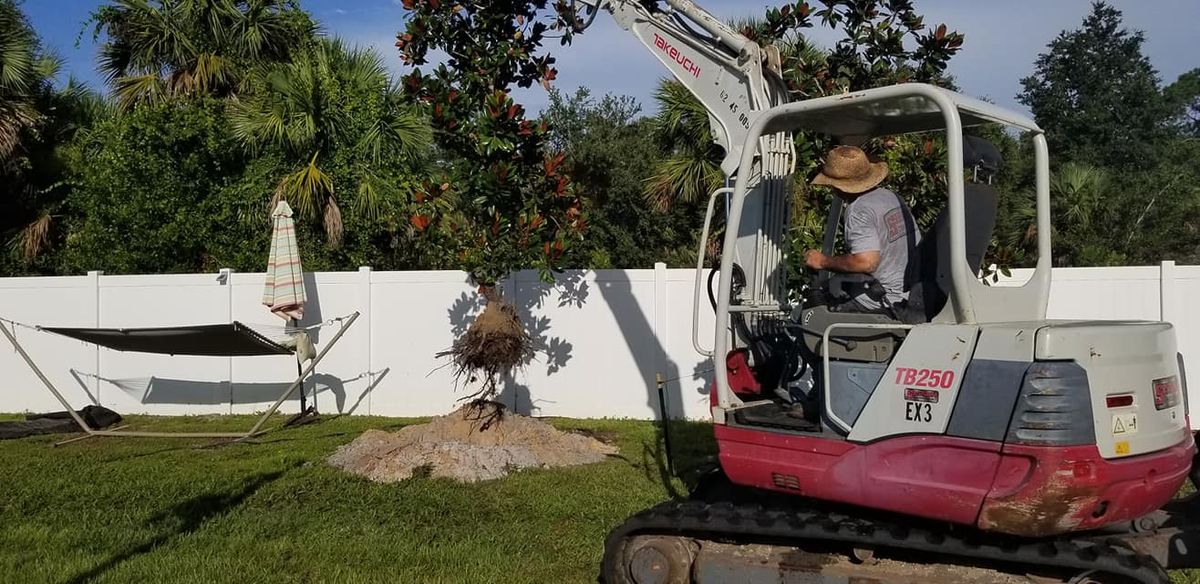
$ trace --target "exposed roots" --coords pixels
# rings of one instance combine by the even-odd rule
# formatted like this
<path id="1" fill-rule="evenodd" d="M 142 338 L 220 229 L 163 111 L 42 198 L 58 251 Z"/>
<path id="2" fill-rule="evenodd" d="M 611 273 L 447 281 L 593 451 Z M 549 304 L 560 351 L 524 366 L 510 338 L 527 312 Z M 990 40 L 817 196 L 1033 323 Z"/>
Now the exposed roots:
<path id="1" fill-rule="evenodd" d="M 507 406 L 503 403 L 482 398 L 478 398 L 470 401 L 461 411 L 462 419 L 471 424 L 473 431 L 483 432 L 495 425 L 503 422 L 507 414 Z"/>
<path id="2" fill-rule="evenodd" d="M 489 298 L 485 309 L 474 321 L 464 335 L 457 339 L 449 350 L 438 353 L 438 357 L 451 356 L 454 377 L 461 387 L 479 382 L 479 388 L 459 401 L 493 402 L 498 395 L 498 385 L 502 376 L 508 374 L 526 362 L 531 353 L 530 342 L 514 307 L 493 294 L 488 294 Z"/>

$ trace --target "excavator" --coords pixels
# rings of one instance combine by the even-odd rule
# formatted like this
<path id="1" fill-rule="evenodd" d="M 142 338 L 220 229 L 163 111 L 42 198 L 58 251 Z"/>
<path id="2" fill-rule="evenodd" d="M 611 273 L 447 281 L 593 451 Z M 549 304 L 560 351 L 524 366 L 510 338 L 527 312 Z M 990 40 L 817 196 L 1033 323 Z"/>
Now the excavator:
<path id="1" fill-rule="evenodd" d="M 669 501 L 636 514 L 611 531 L 606 541 L 599 579 L 610 584 L 768 582 L 772 583 L 1061 582 L 1092 584 L 1169 582 L 1168 571 L 1200 566 L 1200 507 L 1179 493 L 1197 478 L 1184 368 L 1172 325 L 1165 322 L 1047 320 L 1051 272 L 1050 175 L 1047 142 L 1037 123 L 1025 116 L 930 84 L 908 83 L 791 102 L 781 76 L 779 50 L 748 39 L 689 0 L 577 0 L 580 31 L 605 12 L 647 48 L 707 108 L 714 141 L 723 148 L 726 185 L 710 196 L 697 263 L 694 323 L 703 304 L 711 304 L 717 320 L 709 348 L 695 324 L 692 341 L 716 368 L 710 401 L 719 465 L 682 500 Z M 785 242 L 797 154 L 792 135 L 801 131 L 826 135 L 835 143 L 857 145 L 873 139 L 908 134 L 940 134 L 948 151 L 945 204 L 916 249 L 907 309 L 863 314 L 831 309 L 854 293 L 881 297 L 879 284 L 818 271 L 801 291 L 787 290 Z M 988 144 L 967 132 L 985 126 L 1002 127 L 1031 136 L 1036 172 L 1036 268 L 1022 286 L 986 286 L 979 271 L 995 225 L 999 193 L 987 178 L 1003 162 Z M 702 275 L 706 243 L 716 207 L 725 209 L 723 245 L 708 282 L 710 302 L 704 302 Z M 826 221 L 824 253 L 834 252 L 843 205 L 835 198 Z"/>

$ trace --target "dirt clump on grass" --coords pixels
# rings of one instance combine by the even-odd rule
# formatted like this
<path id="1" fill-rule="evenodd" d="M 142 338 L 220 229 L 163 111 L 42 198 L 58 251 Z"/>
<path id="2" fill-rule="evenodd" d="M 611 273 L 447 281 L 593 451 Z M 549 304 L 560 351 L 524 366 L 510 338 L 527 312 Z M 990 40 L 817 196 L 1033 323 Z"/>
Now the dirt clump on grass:
<path id="1" fill-rule="evenodd" d="M 378 482 L 396 482 L 416 476 L 445 477 L 464 482 L 474 482 L 502 478 L 515 469 L 560 467 L 596 463 L 617 452 L 616 448 L 589 437 L 559 430 L 544 421 L 512 413 L 492 402 L 468 403 L 451 414 L 434 419 L 429 423 L 405 427 L 395 433 L 369 429 L 353 441 L 339 448 L 328 460 L 331 465 Z"/>

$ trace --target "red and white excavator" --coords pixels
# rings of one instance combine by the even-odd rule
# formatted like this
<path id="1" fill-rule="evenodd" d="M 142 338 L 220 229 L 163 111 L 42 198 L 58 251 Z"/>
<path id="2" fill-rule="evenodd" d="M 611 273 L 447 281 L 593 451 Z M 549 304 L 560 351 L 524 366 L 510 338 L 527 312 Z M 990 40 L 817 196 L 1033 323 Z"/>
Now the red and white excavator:
<path id="1" fill-rule="evenodd" d="M 904 84 L 789 103 L 777 50 L 751 41 L 688 0 L 580 0 L 585 25 L 606 11 L 666 66 L 708 108 L 714 140 L 728 153 L 721 166 L 732 184 L 710 198 L 698 263 L 695 303 L 702 306 L 702 252 L 717 198 L 727 196 L 726 229 L 719 267 L 708 281 L 717 323 L 710 351 L 693 330 L 696 349 L 713 357 L 716 375 L 710 403 L 721 467 L 685 500 L 668 502 L 635 515 L 612 531 L 606 543 L 601 579 L 614 584 L 705 582 L 1168 582 L 1167 570 L 1200 565 L 1200 541 L 1190 502 L 1174 498 L 1189 477 L 1196 451 L 1190 426 L 1183 368 L 1172 325 L 1164 322 L 1054 321 L 1045 319 L 1050 281 L 1049 153 L 1040 127 L 1025 116 L 932 85 Z M 785 287 L 785 238 L 796 157 L 792 136 L 797 131 L 821 132 L 844 144 L 909 133 L 943 133 L 949 151 L 946 204 L 918 246 L 907 311 L 856 315 L 828 308 L 845 297 L 846 282 L 820 273 L 797 302 Z M 993 123 L 1031 134 L 1036 159 L 1037 263 L 1031 279 L 1021 287 L 984 286 L 977 274 L 995 223 L 997 191 L 986 181 L 964 179 L 994 170 L 998 161 L 964 129 Z M 826 224 L 825 253 L 834 249 L 842 204 L 834 201 Z"/>

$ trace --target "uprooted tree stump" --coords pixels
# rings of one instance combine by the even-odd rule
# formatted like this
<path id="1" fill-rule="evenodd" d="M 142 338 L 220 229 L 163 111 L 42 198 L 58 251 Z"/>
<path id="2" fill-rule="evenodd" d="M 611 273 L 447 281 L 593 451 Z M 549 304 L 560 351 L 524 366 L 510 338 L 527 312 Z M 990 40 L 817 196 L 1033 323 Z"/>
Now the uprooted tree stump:
<path id="1" fill-rule="evenodd" d="M 478 382 L 479 388 L 462 399 L 474 402 L 491 402 L 497 397 L 500 378 L 524 364 L 531 354 L 530 340 L 521 322 L 516 308 L 502 298 L 494 286 L 482 286 L 479 293 L 488 301 L 485 307 L 462 336 L 455 340 L 450 349 L 437 354 L 438 358 L 450 356 L 453 367 L 453 374 L 457 383 L 463 387 Z M 486 411 L 477 406 L 477 411 Z"/>

